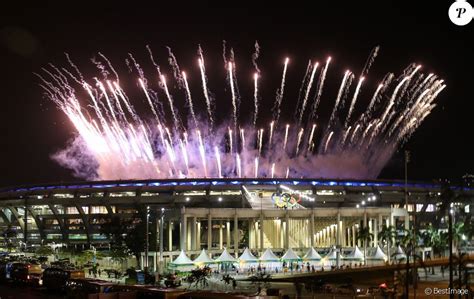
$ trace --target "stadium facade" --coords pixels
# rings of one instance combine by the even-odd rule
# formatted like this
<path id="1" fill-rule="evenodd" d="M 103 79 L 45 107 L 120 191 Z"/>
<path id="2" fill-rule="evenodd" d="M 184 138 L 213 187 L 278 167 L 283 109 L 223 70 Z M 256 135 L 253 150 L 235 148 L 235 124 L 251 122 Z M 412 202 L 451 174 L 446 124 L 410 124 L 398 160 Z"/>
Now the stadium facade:
<path id="1" fill-rule="evenodd" d="M 417 223 L 443 221 L 445 216 L 439 213 L 443 206 L 442 184 L 432 183 L 389 181 L 324 180 L 320 179 L 182 179 L 175 180 L 117 181 L 85 182 L 73 184 L 39 185 L 8 188 L 0 191 L 0 225 L 3 230 L 10 226 L 18 231 L 18 238 L 31 246 L 53 242 L 88 248 L 92 245 L 99 248 L 108 246 L 107 237 L 101 233 L 100 228 L 106 218 L 113 216 L 126 218 L 135 215 L 138 209 L 148 209 L 153 212 L 149 220 L 149 228 L 155 241 L 155 248 L 150 248 L 150 258 L 155 260 L 160 256 L 168 261 L 184 250 L 190 255 L 197 254 L 204 248 L 214 255 L 226 248 L 233 254 L 239 254 L 247 247 L 254 251 L 261 251 L 269 247 L 275 252 L 282 252 L 289 248 L 302 252 L 310 247 L 328 247 L 332 246 L 353 247 L 361 243 L 355 238 L 359 226 L 369 227 L 374 236 L 369 246 L 376 246 L 382 225 L 393 225 L 400 228 L 407 227 L 413 214 L 417 214 Z M 449 187 L 463 201 L 456 204 L 467 210 L 474 208 L 474 187 Z M 403 206 L 408 200 L 408 211 Z"/>

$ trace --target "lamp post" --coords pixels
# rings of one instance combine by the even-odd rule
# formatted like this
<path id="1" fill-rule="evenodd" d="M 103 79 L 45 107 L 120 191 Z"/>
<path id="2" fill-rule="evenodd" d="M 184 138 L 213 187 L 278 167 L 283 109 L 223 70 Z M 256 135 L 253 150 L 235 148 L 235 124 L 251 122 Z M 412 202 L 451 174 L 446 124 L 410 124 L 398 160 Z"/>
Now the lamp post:
<path id="1" fill-rule="evenodd" d="M 164 248 L 163 244 L 164 236 L 164 213 L 165 209 L 163 208 L 161 208 L 160 226 L 159 229 L 160 229 L 159 234 L 159 269 L 160 274 L 161 274 L 163 267 L 163 254 Z"/>
<path id="2" fill-rule="evenodd" d="M 147 271 L 148 271 L 148 263 L 149 245 L 149 222 L 150 210 L 150 206 L 147 206 L 146 213 L 146 229 L 145 248 L 145 253 L 144 266 L 144 270 Z"/>

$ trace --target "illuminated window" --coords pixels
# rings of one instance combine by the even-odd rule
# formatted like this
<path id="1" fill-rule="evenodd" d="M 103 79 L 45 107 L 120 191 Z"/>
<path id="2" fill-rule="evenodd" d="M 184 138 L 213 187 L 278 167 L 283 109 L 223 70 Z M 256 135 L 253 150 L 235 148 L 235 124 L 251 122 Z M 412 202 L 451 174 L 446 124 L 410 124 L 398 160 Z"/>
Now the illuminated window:
<path id="1" fill-rule="evenodd" d="M 52 197 L 57 198 L 74 198 L 74 195 L 73 194 L 65 193 L 57 193 L 52 195 L 54 196 Z"/>
<path id="2" fill-rule="evenodd" d="M 69 234 L 68 238 L 71 240 L 85 240 L 87 239 L 87 235 L 85 234 Z"/>
<path id="3" fill-rule="evenodd" d="M 90 209 L 90 214 L 107 214 L 108 212 L 107 213 L 107 208 L 104 206 L 91 206 Z"/>
<path id="4" fill-rule="evenodd" d="M 79 213 L 76 207 L 67 207 L 66 210 L 66 214 L 70 215 L 75 214 L 79 214 Z"/>
<path id="5" fill-rule="evenodd" d="M 145 192 L 141 193 L 141 196 L 147 197 L 148 196 L 158 196 L 159 194 L 159 192 Z"/>
<path id="6" fill-rule="evenodd" d="M 47 234 L 46 238 L 49 240 L 57 240 L 62 239 L 62 235 L 60 234 Z"/>
<path id="7" fill-rule="evenodd" d="M 131 197 L 136 195 L 136 193 L 134 192 L 114 192 L 109 194 L 110 197 Z"/>

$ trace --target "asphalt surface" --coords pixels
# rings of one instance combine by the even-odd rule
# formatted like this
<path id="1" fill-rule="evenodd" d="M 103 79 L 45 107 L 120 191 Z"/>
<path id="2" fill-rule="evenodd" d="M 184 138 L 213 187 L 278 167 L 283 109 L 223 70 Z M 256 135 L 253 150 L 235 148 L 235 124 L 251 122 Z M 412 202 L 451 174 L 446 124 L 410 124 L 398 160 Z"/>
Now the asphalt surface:
<path id="1" fill-rule="evenodd" d="M 66 298 L 64 295 L 48 293 L 40 289 L 32 288 L 24 286 L 17 286 L 8 284 L 4 285 L 2 284 L 0 287 L 0 299 L 61 299 Z"/>

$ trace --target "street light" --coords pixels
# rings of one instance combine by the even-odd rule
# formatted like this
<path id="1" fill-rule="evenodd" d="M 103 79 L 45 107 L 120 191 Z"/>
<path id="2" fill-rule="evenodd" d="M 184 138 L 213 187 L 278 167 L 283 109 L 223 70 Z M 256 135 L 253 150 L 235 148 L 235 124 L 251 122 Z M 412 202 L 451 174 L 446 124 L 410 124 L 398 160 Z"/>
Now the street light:
<path id="1" fill-rule="evenodd" d="M 149 245 L 149 222 L 150 210 L 150 206 L 147 206 L 146 215 L 146 234 L 145 251 L 145 255 L 144 270 L 148 271 L 148 263 Z"/>

